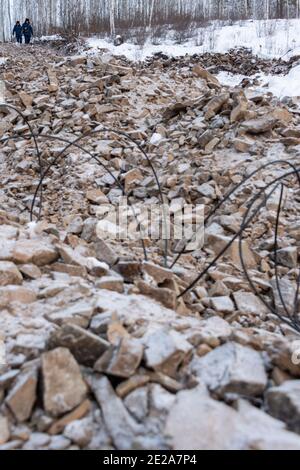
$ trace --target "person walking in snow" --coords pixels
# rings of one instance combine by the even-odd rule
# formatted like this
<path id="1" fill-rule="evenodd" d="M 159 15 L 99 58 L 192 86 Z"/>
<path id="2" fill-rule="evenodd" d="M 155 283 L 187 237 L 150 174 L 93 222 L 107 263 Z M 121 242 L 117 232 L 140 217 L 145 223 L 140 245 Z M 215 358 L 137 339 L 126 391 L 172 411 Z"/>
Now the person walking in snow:
<path id="1" fill-rule="evenodd" d="M 22 44 L 22 27 L 20 23 L 20 21 L 17 21 L 14 27 L 13 32 L 13 36 L 16 36 L 16 39 L 18 43 Z"/>
<path id="2" fill-rule="evenodd" d="M 24 36 L 26 45 L 27 44 L 30 44 L 31 39 L 33 35 L 33 29 L 31 25 L 30 20 L 27 18 L 24 23 L 22 27 L 22 32 Z"/>

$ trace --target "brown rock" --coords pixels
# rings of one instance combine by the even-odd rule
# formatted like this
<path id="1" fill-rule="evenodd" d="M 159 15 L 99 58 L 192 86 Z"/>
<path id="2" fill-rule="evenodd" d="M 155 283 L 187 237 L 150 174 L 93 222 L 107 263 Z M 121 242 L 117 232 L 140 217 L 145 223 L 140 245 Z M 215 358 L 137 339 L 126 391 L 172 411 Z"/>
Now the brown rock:
<path id="1" fill-rule="evenodd" d="M 143 356 L 144 349 L 140 341 L 133 338 L 123 337 L 120 341 L 117 347 L 113 346 L 102 355 L 93 368 L 98 372 L 105 372 L 108 374 L 120 377 L 127 378 L 135 374 L 136 371 L 139 366 Z"/>
<path id="2" fill-rule="evenodd" d="M 13 260 L 17 263 L 24 263 L 22 264 L 32 263 L 38 266 L 41 266 L 52 263 L 54 261 L 58 258 L 58 253 L 54 246 L 45 241 L 41 240 L 20 240 L 15 243 L 13 251 Z"/>
<path id="3" fill-rule="evenodd" d="M 105 204 L 109 203 L 109 201 L 106 195 L 99 189 L 91 189 L 93 190 L 89 190 L 86 194 L 87 199 L 93 203 L 96 204 Z"/>
<path id="4" fill-rule="evenodd" d="M 54 331 L 50 336 L 48 344 L 50 348 L 59 347 L 68 348 L 79 363 L 89 366 L 93 366 L 95 362 L 109 347 L 109 343 L 100 337 L 86 330 L 75 324 L 64 324 L 61 328 Z"/>
<path id="5" fill-rule="evenodd" d="M 20 91 L 22 92 L 19 92 L 19 96 L 24 106 L 30 108 L 32 105 L 33 101 L 33 97 L 25 92 L 24 91 Z"/>
<path id="6" fill-rule="evenodd" d="M 55 272 L 66 273 L 70 275 L 70 276 L 81 277 L 86 277 L 87 273 L 86 267 L 82 266 L 77 266 L 69 264 L 63 263 L 53 263 L 51 266 L 51 270 Z"/>
<path id="7" fill-rule="evenodd" d="M 177 303 L 177 297 L 175 292 L 167 288 L 161 288 L 153 286 L 149 284 L 144 281 L 136 281 L 136 285 L 141 293 L 145 295 L 149 296 L 162 303 L 165 307 L 170 308 L 175 310 Z"/>
<path id="8" fill-rule="evenodd" d="M 6 443 L 9 440 L 10 436 L 10 432 L 9 428 L 8 419 L 5 417 L 0 415 L 0 445 L 2 445 Z"/>
<path id="9" fill-rule="evenodd" d="M 38 267 L 33 264 L 26 264 L 19 267 L 20 272 L 26 277 L 30 278 L 31 279 L 37 279 L 41 277 L 42 275 L 41 271 Z"/>
<path id="10" fill-rule="evenodd" d="M 37 297 L 35 292 L 27 288 L 21 286 L 17 286 L 11 285 L 13 286 L 8 286 L 0 288 L 0 307 L 4 308 L 13 302 L 18 302 L 24 304 L 29 304 L 35 301 Z"/>
<path id="11" fill-rule="evenodd" d="M 205 107 L 204 110 L 205 114 L 205 118 L 209 120 L 213 117 L 220 111 L 224 104 L 228 101 L 229 97 L 229 93 L 223 93 L 221 94 L 216 96 L 211 99 Z"/>
<path id="12" fill-rule="evenodd" d="M 129 378 L 129 379 L 122 382 L 117 386 L 116 391 L 117 395 L 121 398 L 123 398 L 137 388 L 141 387 L 147 384 L 150 380 L 150 376 L 148 375 L 135 375 Z"/>
<path id="13" fill-rule="evenodd" d="M 124 262 L 126 261 L 118 263 L 117 268 L 118 272 L 121 274 L 125 281 L 125 282 L 132 283 L 136 280 L 135 279 L 141 276 L 142 268 L 140 263 L 136 262 Z"/>
<path id="14" fill-rule="evenodd" d="M 44 405 L 46 412 L 53 416 L 58 416 L 71 410 L 77 406 L 85 399 L 87 392 L 87 386 L 83 380 L 78 364 L 68 349 L 62 348 L 56 348 L 58 349 L 42 354 L 43 393 Z"/>
<path id="15" fill-rule="evenodd" d="M 83 328 L 87 328 L 94 312 L 94 308 L 88 303 L 84 301 L 79 301 L 67 307 L 62 309 L 56 310 L 45 315 L 48 320 L 60 326 L 68 324 L 77 325 Z"/>
<path id="16" fill-rule="evenodd" d="M 20 272 L 13 262 L 8 262 L 0 261 L 0 286 L 6 286 L 12 284 L 21 284 L 23 280 L 23 278 Z"/>
<path id="17" fill-rule="evenodd" d="M 205 69 L 203 68 L 199 65 L 195 65 L 193 68 L 193 73 L 199 77 L 207 81 L 208 84 L 210 84 L 214 85 L 219 88 L 221 87 L 220 83 L 219 82 L 216 77 L 215 77 L 209 72 Z"/>
<path id="18" fill-rule="evenodd" d="M 34 404 L 36 400 L 37 376 L 37 372 L 35 369 L 24 373 L 18 376 L 16 382 L 6 398 L 5 402 L 13 413 L 16 418 L 19 422 L 23 422 L 27 420 L 31 415 L 32 409 Z"/>
<path id="19" fill-rule="evenodd" d="M 111 276 L 105 276 L 101 278 L 102 279 L 96 281 L 96 288 L 109 290 L 121 293 L 125 292 L 124 291 L 124 283 L 122 278 L 115 277 Z"/>

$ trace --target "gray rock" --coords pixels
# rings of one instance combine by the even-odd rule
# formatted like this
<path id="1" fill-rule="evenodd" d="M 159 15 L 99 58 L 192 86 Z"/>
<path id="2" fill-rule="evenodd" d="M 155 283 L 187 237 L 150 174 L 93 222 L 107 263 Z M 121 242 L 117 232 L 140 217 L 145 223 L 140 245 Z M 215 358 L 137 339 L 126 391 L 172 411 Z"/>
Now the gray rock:
<path id="1" fill-rule="evenodd" d="M 300 435 L 300 380 L 285 381 L 281 386 L 273 387 L 268 390 L 266 394 L 266 405 L 268 410 L 271 415 L 285 422 L 289 428 Z"/>
<path id="2" fill-rule="evenodd" d="M 35 432 L 31 434 L 30 438 L 23 447 L 23 450 L 38 450 L 42 448 L 45 448 L 50 442 L 51 438 L 48 434 L 44 433 Z"/>
<path id="3" fill-rule="evenodd" d="M 50 336 L 48 344 L 49 348 L 62 347 L 69 349 L 78 362 L 87 366 L 93 366 L 94 364 L 107 349 L 109 347 L 109 343 L 100 337 L 74 324 L 66 324 L 54 331 Z"/>
<path id="4" fill-rule="evenodd" d="M 261 314 L 266 312 L 266 307 L 254 294 L 250 292 L 239 291 L 232 294 L 236 303 L 238 309 L 241 313 L 246 314 L 261 315 Z"/>
<path id="5" fill-rule="evenodd" d="M 203 357 L 195 357 L 191 363 L 191 370 L 200 382 L 205 384 L 213 391 L 221 395 L 228 393 L 235 393 L 247 396 L 254 396 L 261 395 L 266 387 L 267 383 L 267 378 L 262 358 L 258 352 L 250 348 L 234 342 L 229 342 L 217 348 Z"/>
<path id="6" fill-rule="evenodd" d="M 230 297 L 226 296 L 221 296 L 217 297 L 214 297 L 210 298 L 211 305 L 214 310 L 218 312 L 227 313 L 232 313 L 235 309 L 235 307 Z"/>
<path id="7" fill-rule="evenodd" d="M 73 421 L 66 426 L 64 430 L 64 436 L 69 439 L 80 447 L 82 448 L 87 446 L 91 440 L 93 436 L 93 427 L 92 423 L 91 418 L 87 417 L 82 419 Z"/>
<path id="8" fill-rule="evenodd" d="M 70 446 L 71 442 L 70 440 L 65 437 L 61 435 L 56 435 L 58 436 L 53 436 L 49 445 L 49 450 L 64 450 L 68 448 Z"/>
<path id="9" fill-rule="evenodd" d="M 148 413 L 148 403 L 149 399 L 148 394 L 148 387 L 140 387 L 135 390 L 126 396 L 124 403 L 126 407 L 134 417 L 137 421 L 141 422 L 145 419 Z"/>
<path id="10" fill-rule="evenodd" d="M 178 367 L 188 353 L 192 348 L 191 344 L 187 342 L 181 334 L 173 330 L 161 329 L 143 339 L 145 344 L 145 359 L 147 366 L 157 371 L 162 372 L 167 375 L 172 376 L 176 375 L 176 372 Z"/>
<path id="11" fill-rule="evenodd" d="M 212 399 L 201 386 L 191 390 L 179 392 L 167 418 L 165 429 L 165 434 L 172 449 L 181 450 L 247 450 L 256 449 L 269 450 L 300 449 L 300 440 L 299 436 L 284 429 L 278 421 L 270 419 L 268 415 L 248 404 L 243 408 L 239 402 L 237 411 L 221 402 Z"/>
<path id="12" fill-rule="evenodd" d="M 94 375 L 92 379 L 91 387 L 102 411 L 105 424 L 116 448 L 120 450 L 128 450 L 131 446 L 134 437 L 143 434 L 143 427 L 136 422 L 126 409 L 121 399 L 117 397 L 110 383 L 106 377 Z"/>
<path id="13" fill-rule="evenodd" d="M 294 302 L 296 291 L 296 283 L 289 280 L 290 279 L 283 278 L 279 280 L 279 287 L 286 306 L 289 312 L 293 315 L 294 307 Z M 272 278 L 271 283 L 275 305 L 279 313 L 285 313 L 285 311 L 281 301 L 277 286 L 276 280 Z"/>
<path id="14" fill-rule="evenodd" d="M 277 251 L 277 261 L 284 266 L 285 266 L 292 269 L 297 267 L 297 260 L 298 256 L 297 253 L 297 248 L 295 247 L 286 247 L 288 248 L 283 248 Z"/>

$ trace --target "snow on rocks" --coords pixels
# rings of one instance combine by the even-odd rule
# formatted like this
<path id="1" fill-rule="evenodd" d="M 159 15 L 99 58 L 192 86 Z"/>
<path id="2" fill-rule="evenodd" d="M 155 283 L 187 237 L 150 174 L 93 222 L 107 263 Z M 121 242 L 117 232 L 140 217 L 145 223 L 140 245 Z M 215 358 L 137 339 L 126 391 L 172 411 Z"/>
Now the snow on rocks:
<path id="1" fill-rule="evenodd" d="M 16 382 L 13 387 L 10 391 L 7 397 L 5 402 L 19 422 L 23 422 L 27 420 L 31 415 L 32 409 L 36 399 L 37 377 L 37 371 L 34 367 L 33 369 L 28 371 L 21 374 L 17 377 Z"/>
<path id="2" fill-rule="evenodd" d="M 42 359 L 43 389 L 44 387 L 43 397 L 45 409 L 50 415 L 57 416 L 61 415 L 73 409 L 83 401 L 87 393 L 87 386 L 83 380 L 77 363 L 67 348 L 57 348 L 43 354 Z"/>
<path id="3" fill-rule="evenodd" d="M 275 417 L 286 423 L 289 429 L 299 434 L 300 434 L 300 383 L 299 379 L 294 381 L 287 381 L 277 387 L 270 388 L 266 394 L 266 402 L 267 408 L 270 414 Z"/>
<path id="4" fill-rule="evenodd" d="M 241 395 L 250 396 L 261 395 L 266 387 L 267 383 L 267 378 L 262 358 L 259 353 L 248 347 L 232 342 L 228 342 L 202 357 L 199 358 L 195 357 L 191 363 L 191 369 L 201 384 L 204 383 L 208 386 L 210 390 L 222 395 L 226 393 L 236 393 Z"/>
<path id="5" fill-rule="evenodd" d="M 239 230 L 251 196 L 285 171 L 285 165 L 268 168 L 245 184 L 209 220 L 203 245 L 186 252 L 174 267 L 170 266 L 180 247 L 180 240 L 169 240 L 166 267 L 164 263 L 164 242 L 145 239 L 148 261 L 144 261 L 140 240 L 99 238 L 98 223 L 106 220 L 108 202 L 116 206 L 125 188 L 140 215 L 142 208 L 159 203 L 159 193 L 155 179 L 144 157 L 131 142 L 104 132 L 104 142 L 99 142 L 100 122 L 106 127 L 121 128 L 140 143 L 154 165 L 172 216 L 185 204 L 204 204 L 205 216 L 234 185 L 260 165 L 279 157 L 299 164 L 298 142 L 300 121 L 294 101 L 281 102 L 264 92 L 254 93 L 248 88 L 224 87 L 197 57 L 172 61 L 158 56 L 139 66 L 107 55 L 66 58 L 43 46 L 35 47 L 34 61 L 30 55 L 23 56 L 6 44 L 7 54 L 15 58 L 3 66 L 3 74 L 10 101 L 25 111 L 31 124 L 39 130 L 43 166 L 49 164 L 64 148 L 59 142 L 49 145 L 42 137 L 49 133 L 70 139 L 90 131 L 96 132 L 84 143 L 87 153 L 73 146 L 50 170 L 43 185 L 41 222 L 28 223 L 33 192 L 40 176 L 33 144 L 28 139 L 0 144 L 0 165 L 4 183 L 0 188 L 0 330 L 4 333 L 6 364 L 0 366 L 0 448 L 46 449 L 97 448 L 127 449 L 131 448 L 299 448 L 299 435 L 291 428 L 286 430 L 287 417 L 276 415 L 277 405 L 271 403 L 272 391 L 291 382 L 296 385 L 300 374 L 292 346 L 298 339 L 296 333 L 268 311 L 249 286 L 242 272 L 237 240 L 192 290 L 178 297 Z M 273 305 L 280 305 L 275 279 L 274 258 L 274 224 L 278 202 L 278 193 L 267 210 L 263 210 L 244 233 L 242 244 L 246 266 L 260 294 Z M 292 178 L 286 181 L 285 205 L 280 218 L 278 237 L 278 266 L 283 294 L 289 307 L 295 291 L 299 233 L 299 191 Z M 0 136 L 17 132 L 27 138 L 27 129 L 16 114 L 1 111 Z M 225 55 L 223 61 L 237 69 L 243 53 Z M 92 159 L 92 155 L 107 165 L 110 175 Z M 260 423 L 259 430 L 249 423 L 248 414 Z M 295 407 L 291 389 L 284 392 Z M 22 69 L 33 78 L 24 82 Z M 33 215 L 39 215 L 38 199 Z"/>
<path id="6" fill-rule="evenodd" d="M 271 419 L 264 413 L 249 405 L 246 410 L 249 414 L 253 408 L 254 421 L 250 420 L 244 410 L 237 411 L 223 403 L 213 400 L 200 386 L 192 390 L 179 392 L 167 418 L 165 432 L 172 448 L 177 450 L 190 449 L 212 450 L 225 449 L 244 450 L 274 448 L 288 449 L 300 449 L 300 439 L 296 434 L 283 430 L 280 422 Z M 259 425 L 256 424 L 259 419 Z"/>
<path id="7" fill-rule="evenodd" d="M 8 262 L 0 262 L 0 286 L 4 286 L 14 284 L 21 284 L 23 280 L 23 278 L 20 272 L 14 263 Z"/>

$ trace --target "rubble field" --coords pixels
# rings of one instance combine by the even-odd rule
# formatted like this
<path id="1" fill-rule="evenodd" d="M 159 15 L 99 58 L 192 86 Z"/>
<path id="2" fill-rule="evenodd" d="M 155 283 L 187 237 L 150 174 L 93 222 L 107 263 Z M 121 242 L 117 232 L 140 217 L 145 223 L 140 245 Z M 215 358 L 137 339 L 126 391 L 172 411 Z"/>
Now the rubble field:
<path id="1" fill-rule="evenodd" d="M 300 186 L 290 168 L 300 168 L 300 98 L 278 99 L 269 93 L 255 90 L 249 82 L 240 87 L 222 86 L 213 74 L 220 70 L 245 73 L 245 52 L 176 59 L 157 56 L 140 65 L 105 54 L 65 56 L 62 52 L 44 44 L 26 48 L 0 43 L 0 85 L 6 105 L 0 105 L 0 338 L 5 346 L 5 364 L 0 365 L 0 449 L 300 449 L 300 321 L 297 294 L 300 230 Z M 108 203 L 116 205 L 125 192 L 136 209 L 166 201 L 172 214 L 185 204 L 204 205 L 206 217 L 230 190 L 264 165 L 207 219 L 203 246 L 184 252 L 174 265 L 181 244 L 172 239 L 166 246 L 163 240 L 144 240 L 147 261 L 140 240 L 108 240 L 101 220 L 102 208 Z M 260 212 L 243 231 L 243 260 L 241 264 L 238 238 L 191 289 L 191 284 L 240 230 L 254 195 L 266 196 Z M 289 64 L 266 62 L 266 72 L 288 71 Z M 36 135 L 39 154 L 23 115 Z M 256 287 L 255 295 L 245 275 L 245 268 Z M 253 63 L 246 72 L 257 71 L 258 64 Z M 160 184 L 161 191 L 145 153 L 149 158 Z M 42 194 L 37 188 L 42 174 Z M 84 135 L 75 145 L 65 146 Z"/>

